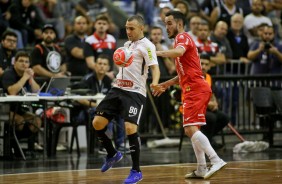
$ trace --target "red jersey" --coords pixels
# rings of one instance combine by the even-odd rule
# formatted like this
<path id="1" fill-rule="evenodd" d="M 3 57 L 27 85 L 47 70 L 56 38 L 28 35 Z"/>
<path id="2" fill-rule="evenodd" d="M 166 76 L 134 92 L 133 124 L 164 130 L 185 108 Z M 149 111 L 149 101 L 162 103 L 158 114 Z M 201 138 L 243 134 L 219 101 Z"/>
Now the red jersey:
<path id="1" fill-rule="evenodd" d="M 205 52 L 207 53 L 211 56 L 215 56 L 219 51 L 218 44 L 209 40 L 208 39 L 207 43 L 204 43 L 202 40 L 198 39 L 197 39 L 195 43 L 199 53 Z"/>
<path id="2" fill-rule="evenodd" d="M 179 83 L 182 89 L 182 93 L 184 97 L 184 99 L 187 95 L 192 94 L 206 92 L 211 92 L 211 89 L 208 84 L 205 80 L 203 76 L 200 63 L 200 59 L 199 57 L 197 48 L 194 42 L 188 33 L 184 32 L 177 35 L 175 39 L 174 45 L 175 49 L 177 47 L 181 47 L 185 49 L 185 53 L 180 57 L 175 58 L 175 62 L 176 68 L 179 78 Z"/>

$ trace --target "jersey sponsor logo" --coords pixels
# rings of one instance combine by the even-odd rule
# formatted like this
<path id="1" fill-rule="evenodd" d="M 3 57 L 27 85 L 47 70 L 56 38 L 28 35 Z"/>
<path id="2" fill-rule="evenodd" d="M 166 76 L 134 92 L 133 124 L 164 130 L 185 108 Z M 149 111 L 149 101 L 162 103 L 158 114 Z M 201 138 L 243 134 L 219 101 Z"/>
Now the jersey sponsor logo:
<path id="1" fill-rule="evenodd" d="M 97 111 L 96 114 L 99 115 L 103 115 L 104 113 L 105 112 Z"/>
<path id="2" fill-rule="evenodd" d="M 189 117 L 187 118 L 185 118 L 184 121 L 187 121 L 191 118 Z"/>
<path id="3" fill-rule="evenodd" d="M 152 54 L 152 52 L 150 48 L 147 48 L 148 56 L 149 56 L 149 60 L 152 60 L 153 59 Z"/>
<path id="4" fill-rule="evenodd" d="M 191 90 L 190 86 L 187 86 L 186 89 L 187 92 Z"/>
<path id="5" fill-rule="evenodd" d="M 138 109 L 136 107 L 130 106 L 129 111 L 129 115 L 127 116 L 131 117 L 136 116 L 138 112 Z"/>
<path id="6" fill-rule="evenodd" d="M 122 87 L 129 87 L 129 88 L 133 87 L 133 82 L 131 80 L 127 80 L 117 79 L 115 83 L 116 83 L 117 86 Z"/>

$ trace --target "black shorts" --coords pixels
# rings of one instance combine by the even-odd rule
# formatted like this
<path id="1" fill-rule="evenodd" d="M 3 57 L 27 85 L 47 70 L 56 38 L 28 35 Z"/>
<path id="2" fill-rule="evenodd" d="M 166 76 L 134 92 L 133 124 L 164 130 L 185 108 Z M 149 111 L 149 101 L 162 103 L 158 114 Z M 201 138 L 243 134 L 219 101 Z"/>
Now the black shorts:
<path id="1" fill-rule="evenodd" d="M 134 123 L 138 125 L 141 117 L 142 112 L 144 108 L 144 104 L 146 103 L 146 97 L 138 93 L 122 90 L 118 88 L 112 88 L 106 96 L 100 103 L 97 107 L 95 113 L 96 115 L 104 117 L 110 121 L 116 116 L 119 115 L 126 121 L 124 122 L 129 122 Z"/>

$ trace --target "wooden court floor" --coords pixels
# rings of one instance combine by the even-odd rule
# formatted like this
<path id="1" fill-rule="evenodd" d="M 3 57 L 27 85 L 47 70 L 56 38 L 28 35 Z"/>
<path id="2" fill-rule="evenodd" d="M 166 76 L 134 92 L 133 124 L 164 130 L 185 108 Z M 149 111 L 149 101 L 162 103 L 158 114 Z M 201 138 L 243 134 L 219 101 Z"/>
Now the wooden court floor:
<path id="1" fill-rule="evenodd" d="M 147 166 L 142 167 L 143 179 L 139 184 L 206 184 L 237 183 L 244 184 L 242 183 L 253 184 L 282 184 L 282 160 L 259 160 L 257 161 L 234 161 L 230 162 L 221 170 L 208 180 L 193 179 L 191 180 L 185 180 L 184 176 L 186 173 L 195 169 L 196 165 L 195 163 L 181 164 L 155 165 Z M 130 168 L 126 167 L 120 168 L 113 168 L 105 173 L 101 173 L 99 169 L 72 170 L 60 171 L 25 173 L 2 175 L 0 177 L 0 184 L 14 184 L 18 183 L 31 184 L 43 183 L 58 184 L 100 184 L 121 184 L 128 174 Z"/>

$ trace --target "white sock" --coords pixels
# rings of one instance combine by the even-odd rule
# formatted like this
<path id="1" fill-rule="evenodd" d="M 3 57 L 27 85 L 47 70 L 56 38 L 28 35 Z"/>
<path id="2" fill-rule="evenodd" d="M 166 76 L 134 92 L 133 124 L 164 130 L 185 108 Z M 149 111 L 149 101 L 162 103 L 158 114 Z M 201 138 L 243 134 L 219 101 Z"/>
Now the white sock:
<path id="1" fill-rule="evenodd" d="M 197 174 L 204 175 L 206 172 L 206 163 L 205 154 L 203 150 L 198 148 L 197 145 L 197 143 L 194 143 L 192 139 L 191 138 L 193 148 L 194 150 L 197 161 Z"/>
<path id="2" fill-rule="evenodd" d="M 198 131 L 194 133 L 191 139 L 196 144 L 198 148 L 202 149 L 204 152 L 208 157 L 211 163 L 212 164 L 216 163 L 220 161 L 220 159 L 217 154 L 212 147 L 209 141 L 205 135 L 200 131 Z"/>

